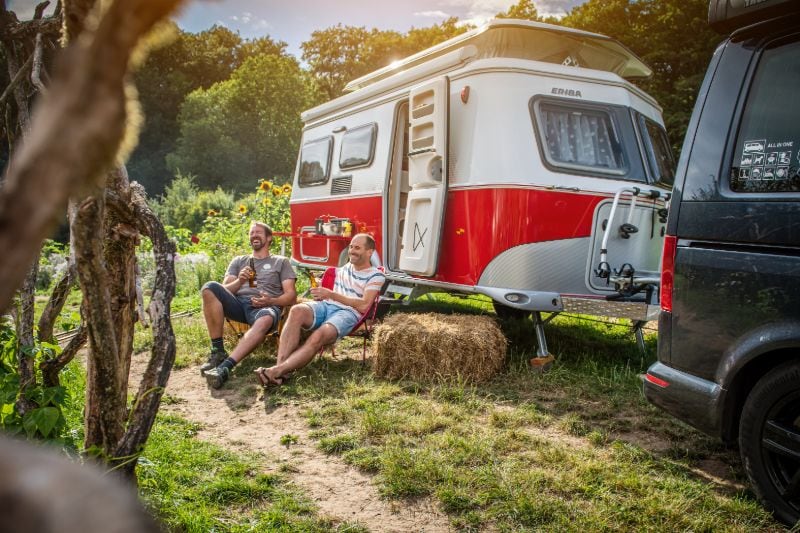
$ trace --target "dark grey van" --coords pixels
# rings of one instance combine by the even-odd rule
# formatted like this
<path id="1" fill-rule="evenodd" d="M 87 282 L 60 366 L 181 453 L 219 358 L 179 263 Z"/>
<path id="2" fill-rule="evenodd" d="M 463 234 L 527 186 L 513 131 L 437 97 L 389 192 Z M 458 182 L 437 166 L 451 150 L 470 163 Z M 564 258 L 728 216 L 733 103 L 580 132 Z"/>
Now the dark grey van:
<path id="1" fill-rule="evenodd" d="M 709 23 L 729 36 L 716 51 L 706 73 L 683 146 L 676 177 L 663 254 L 658 359 L 644 377 L 644 393 L 650 401 L 698 429 L 739 446 L 743 463 L 757 496 L 784 524 L 796 524 L 800 519 L 800 2 L 782 0 L 713 0 L 709 7 Z"/>

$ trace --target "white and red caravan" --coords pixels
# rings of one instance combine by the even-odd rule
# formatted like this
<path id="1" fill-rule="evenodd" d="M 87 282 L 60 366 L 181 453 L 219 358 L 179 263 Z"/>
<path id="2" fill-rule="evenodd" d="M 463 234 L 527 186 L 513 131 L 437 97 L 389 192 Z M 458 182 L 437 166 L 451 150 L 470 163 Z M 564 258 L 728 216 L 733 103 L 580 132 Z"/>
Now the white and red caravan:
<path id="1" fill-rule="evenodd" d="M 297 266 L 313 269 L 345 263 L 350 230 L 373 233 L 390 284 L 386 292 L 411 297 L 430 291 L 482 294 L 492 298 L 498 311 L 534 312 L 540 356 L 547 356 L 540 312 L 569 311 L 646 320 L 656 313 L 658 275 L 667 204 L 674 167 L 658 103 L 628 80 L 650 76 L 651 70 L 619 42 L 600 35 L 534 22 L 505 19 L 494 21 L 349 83 L 346 95 L 302 113 L 304 128 L 291 201 L 292 259 Z"/>

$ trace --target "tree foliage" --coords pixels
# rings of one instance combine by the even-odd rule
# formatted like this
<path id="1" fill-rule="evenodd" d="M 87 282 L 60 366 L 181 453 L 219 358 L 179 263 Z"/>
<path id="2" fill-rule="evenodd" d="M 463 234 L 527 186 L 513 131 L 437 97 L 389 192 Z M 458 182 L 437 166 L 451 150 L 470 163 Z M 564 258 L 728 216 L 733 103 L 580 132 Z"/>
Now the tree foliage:
<path id="1" fill-rule="evenodd" d="M 653 77 L 638 84 L 656 99 L 663 108 L 666 126 L 676 152 L 682 142 L 699 88 L 710 58 L 721 37 L 707 26 L 707 0 L 589 0 L 583 4 L 574 8 L 561 22 L 568 26 L 604 34 L 619 40 L 645 61 L 654 70 Z"/>
<path id="2" fill-rule="evenodd" d="M 213 189 L 222 184 L 226 189 L 241 191 L 250 189 L 258 179 L 267 176 L 274 177 L 282 182 L 287 181 L 295 165 L 301 127 L 300 112 L 318 102 L 315 86 L 301 70 L 296 60 L 283 55 L 263 54 L 249 58 L 232 74 L 230 79 L 213 85 L 207 89 L 199 89 L 188 95 L 180 111 L 180 137 L 175 151 L 166 157 L 169 168 L 197 175 L 198 187 Z"/>
<path id="3" fill-rule="evenodd" d="M 285 55 L 286 43 L 274 41 L 267 37 L 244 41 L 239 35 L 224 27 L 216 25 L 207 30 L 196 34 L 181 31 L 171 22 L 174 38 L 169 44 L 152 52 L 136 75 L 136 81 L 140 91 L 140 99 L 145 119 L 138 146 L 132 155 L 128 165 L 131 178 L 143 184 L 151 195 L 160 194 L 173 177 L 166 164 L 166 155 L 175 150 L 180 133 L 178 114 L 181 106 L 189 93 L 198 89 L 209 89 L 213 84 L 227 80 L 248 58 L 264 54 Z"/>
<path id="4" fill-rule="evenodd" d="M 522 20 L 540 21 L 541 17 L 539 16 L 537 8 L 532 0 L 519 0 L 517 3 L 509 7 L 507 11 L 498 13 L 495 18 L 524 19 Z"/>
<path id="5" fill-rule="evenodd" d="M 194 235 L 200 231 L 209 212 L 226 212 L 233 211 L 235 207 L 234 198 L 232 194 L 219 188 L 212 190 L 199 190 L 195 183 L 195 176 L 189 174 L 185 175 L 178 173 L 173 181 L 167 187 L 165 193 L 158 202 L 154 203 L 153 209 L 163 224 L 176 228 L 186 228 Z"/>
<path id="6" fill-rule="evenodd" d="M 404 34 L 390 30 L 367 29 L 363 27 L 337 25 L 326 29 L 312 32 L 310 39 L 301 44 L 303 60 L 307 62 L 323 93 L 329 100 L 340 96 L 346 84 L 352 80 L 386 66 L 395 61 L 406 57 L 466 31 L 467 26 L 459 26 L 456 18 L 450 18 L 440 24 L 425 28 L 413 28 Z"/>

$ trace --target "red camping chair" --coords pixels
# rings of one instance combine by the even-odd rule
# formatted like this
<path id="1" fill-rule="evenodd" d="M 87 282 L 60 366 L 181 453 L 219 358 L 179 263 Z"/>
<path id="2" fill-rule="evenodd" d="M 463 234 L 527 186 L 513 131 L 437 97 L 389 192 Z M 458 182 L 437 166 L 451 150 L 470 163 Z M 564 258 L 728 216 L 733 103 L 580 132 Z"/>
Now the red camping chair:
<path id="1" fill-rule="evenodd" d="M 371 338 L 373 326 L 378 308 L 380 298 L 379 294 L 373 301 L 368 310 L 362 315 L 360 319 L 347 336 L 363 338 L 362 357 L 362 366 L 365 362 L 367 343 Z M 325 288 L 333 291 L 336 275 L 336 267 L 328 267 L 324 273 L 320 280 L 320 285 Z M 329 345 L 323 346 L 321 353 L 327 348 L 330 348 L 332 354 L 335 358 L 335 342 Z M 383 271 L 383 267 L 378 267 L 379 270 Z"/>

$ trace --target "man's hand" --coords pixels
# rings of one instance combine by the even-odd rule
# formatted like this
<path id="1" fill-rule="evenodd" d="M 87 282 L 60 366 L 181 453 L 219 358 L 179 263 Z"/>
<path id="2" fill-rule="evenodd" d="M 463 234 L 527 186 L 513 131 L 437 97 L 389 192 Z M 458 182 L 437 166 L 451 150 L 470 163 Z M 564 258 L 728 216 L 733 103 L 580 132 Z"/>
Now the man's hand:
<path id="1" fill-rule="evenodd" d="M 333 290 L 328 289 L 323 287 L 318 287 L 314 288 L 310 288 L 310 292 L 314 300 L 319 301 L 328 299 L 332 299 Z"/>
<path id="2" fill-rule="evenodd" d="M 252 307 L 256 308 L 260 308 L 267 307 L 272 305 L 273 298 L 265 292 L 261 291 L 259 295 L 251 298 L 251 303 Z"/>
<path id="3" fill-rule="evenodd" d="M 246 284 L 249 282 L 251 270 L 248 265 L 240 271 L 238 275 L 238 279 L 242 284 Z"/>

